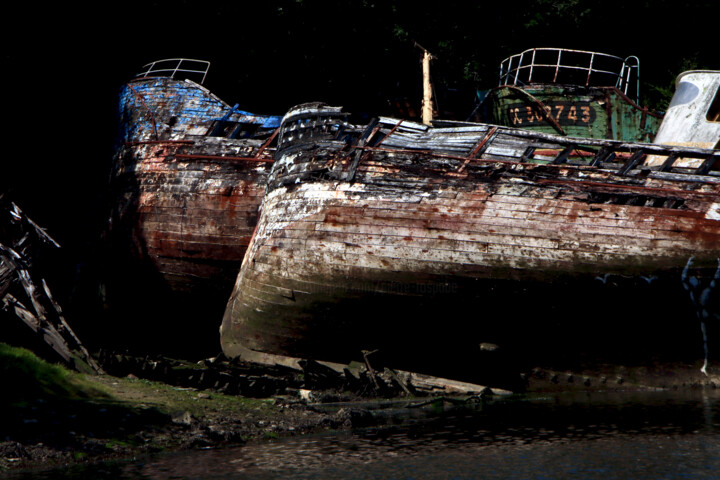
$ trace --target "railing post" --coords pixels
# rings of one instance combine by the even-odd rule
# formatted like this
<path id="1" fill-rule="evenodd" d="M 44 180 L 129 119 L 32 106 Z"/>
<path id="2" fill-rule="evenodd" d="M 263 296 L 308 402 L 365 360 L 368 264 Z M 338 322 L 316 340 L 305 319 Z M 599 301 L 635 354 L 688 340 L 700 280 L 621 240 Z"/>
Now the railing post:
<path id="1" fill-rule="evenodd" d="M 171 76 L 171 78 L 174 78 L 181 65 L 183 60 L 182 59 L 178 59 L 178 61 L 173 72 Z"/>
<path id="2" fill-rule="evenodd" d="M 534 69 L 535 61 L 536 49 L 533 49 L 532 52 L 532 57 L 531 61 L 529 77 L 528 79 L 528 83 L 531 83 L 532 81 L 532 77 Z"/>
<path id="3" fill-rule="evenodd" d="M 591 53 L 589 69 L 588 70 L 588 74 L 586 80 L 586 85 L 584 86 L 588 86 L 590 82 L 590 79 L 593 69 L 594 62 L 595 52 Z"/>
<path id="4" fill-rule="evenodd" d="M 557 79 L 562 60 L 561 61 L 562 51 L 563 50 L 559 49 L 557 58 L 555 74 L 554 77 L 553 82 L 557 82 Z"/>

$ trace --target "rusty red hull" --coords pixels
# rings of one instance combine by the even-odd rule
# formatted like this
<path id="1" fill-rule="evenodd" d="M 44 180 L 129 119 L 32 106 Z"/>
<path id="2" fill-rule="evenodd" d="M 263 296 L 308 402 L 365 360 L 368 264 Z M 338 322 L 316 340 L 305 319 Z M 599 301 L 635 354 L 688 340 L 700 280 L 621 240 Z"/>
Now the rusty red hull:
<path id="1" fill-rule="evenodd" d="M 270 167 L 267 158 L 257 159 L 232 160 L 220 154 L 211 159 L 194 157 L 193 155 L 208 155 L 208 145 L 160 143 L 145 145 L 131 145 L 121 150 L 117 160 L 125 166 L 116 170 L 114 182 L 119 192 L 111 234 L 125 241 L 125 245 L 116 247 L 130 253 L 136 260 L 151 266 L 158 276 L 163 278 L 169 289 L 191 295 L 200 291 L 228 291 L 237 273 L 257 220 L 258 210 L 264 194 L 264 183 Z M 250 147 L 248 155 L 254 153 Z"/>
<path id="2" fill-rule="evenodd" d="M 619 175 L 618 167 L 518 162 L 530 142 L 501 136 L 487 141 L 491 126 L 476 125 L 477 134 L 467 150 L 479 152 L 482 141 L 498 144 L 473 158 L 444 150 L 418 149 L 422 136 L 403 147 L 393 146 L 393 135 L 411 135 L 387 127 L 374 147 L 322 138 L 281 150 L 273 170 L 258 227 L 226 311 L 221 336 L 226 354 L 260 358 L 266 354 L 344 362 L 362 359 L 361 350 L 378 350 L 389 366 L 475 381 L 510 364 L 554 368 L 603 363 L 627 364 L 666 360 L 692 362 L 704 356 L 697 307 L 685 288 L 707 290 L 706 306 L 718 298 L 711 286 L 720 258 L 720 180 L 716 175 L 684 175 L 634 170 Z M 510 356 L 483 364 L 481 344 L 496 344 Z M 429 144 L 445 136 L 444 146 L 457 140 L 456 132 L 437 130 Z M 500 159 L 501 149 L 509 151 L 516 140 L 517 157 Z"/>
<path id="3" fill-rule="evenodd" d="M 252 116 L 229 106 L 198 84 L 169 78 L 153 77 L 138 79 L 126 85 L 121 94 L 121 144 L 116 151 L 111 181 L 112 211 L 107 232 L 107 294 L 111 313 L 124 319 L 117 321 L 128 330 L 121 343 L 146 350 L 190 355 L 218 353 L 217 329 L 211 318 L 220 316 L 256 224 L 266 179 L 272 165 L 273 117 Z M 134 319 L 138 327 L 126 328 L 128 319 Z"/>

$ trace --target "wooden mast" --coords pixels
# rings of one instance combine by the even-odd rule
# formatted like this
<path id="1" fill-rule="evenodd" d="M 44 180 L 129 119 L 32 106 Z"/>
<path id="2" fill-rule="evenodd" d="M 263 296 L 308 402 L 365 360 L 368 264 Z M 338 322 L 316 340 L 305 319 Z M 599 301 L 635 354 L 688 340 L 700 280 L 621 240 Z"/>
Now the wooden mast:
<path id="1" fill-rule="evenodd" d="M 430 80 L 430 61 L 435 58 L 423 47 L 416 43 L 415 45 L 419 48 L 423 50 L 422 68 L 423 74 L 423 88 L 422 111 L 422 124 L 430 125 L 433 117 L 432 88 Z"/>

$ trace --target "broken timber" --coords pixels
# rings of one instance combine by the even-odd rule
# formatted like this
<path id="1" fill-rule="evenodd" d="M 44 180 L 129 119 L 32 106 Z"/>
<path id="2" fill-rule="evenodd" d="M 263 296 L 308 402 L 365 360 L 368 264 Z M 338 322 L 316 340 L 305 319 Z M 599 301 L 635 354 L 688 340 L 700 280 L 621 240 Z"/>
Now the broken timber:
<path id="1" fill-rule="evenodd" d="M 67 322 L 60 306 L 54 298 L 45 280 L 41 279 L 41 288 L 33 281 L 33 258 L 41 245 L 60 247 L 46 232 L 25 215 L 17 205 L 7 202 L 0 195 L 0 212 L 2 224 L 0 228 L 0 295 L 3 311 L 12 312 L 48 344 L 66 365 L 82 372 L 91 372 L 102 373 L 102 370 L 80 341 Z"/>

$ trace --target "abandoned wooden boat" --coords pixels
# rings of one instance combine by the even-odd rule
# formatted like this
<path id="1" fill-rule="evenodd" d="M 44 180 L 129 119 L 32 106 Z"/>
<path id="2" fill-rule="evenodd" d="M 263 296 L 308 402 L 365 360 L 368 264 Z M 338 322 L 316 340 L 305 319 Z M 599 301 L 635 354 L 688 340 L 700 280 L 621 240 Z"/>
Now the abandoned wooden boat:
<path id="1" fill-rule="evenodd" d="M 719 150 L 569 137 L 486 124 L 441 122 L 433 127 L 387 118 L 362 126 L 352 125 L 340 108 L 308 103 L 289 111 L 282 122 L 278 148 L 258 224 L 227 307 L 221 329 L 222 348 L 228 356 L 268 362 L 283 362 L 302 357 L 342 363 L 362 359 L 362 351 L 375 351 L 392 367 L 497 386 L 492 372 L 541 366 L 545 368 L 601 368 L 605 365 L 646 367 L 656 361 L 691 362 L 703 359 L 703 343 L 698 318 L 711 330 L 708 319 L 717 313 L 720 248 L 720 154 Z M 677 158 L 698 158 L 698 165 L 688 169 L 672 165 Z M 659 166 L 645 166 L 642 161 L 651 154 L 667 159 Z"/>
<path id="2" fill-rule="evenodd" d="M 640 63 L 638 58 L 633 56 L 622 58 L 598 52 L 553 48 L 534 48 L 509 57 L 501 62 L 499 85 L 488 91 L 478 109 L 479 117 L 483 122 L 569 136 L 640 142 L 652 141 L 662 119 L 661 114 L 639 105 L 640 84 L 639 79 Z"/>
<path id="3" fill-rule="evenodd" d="M 114 159 L 111 177 L 112 211 L 107 232 L 109 269 L 107 294 L 114 313 L 135 317 L 144 312 L 155 317 L 181 317 L 222 315 L 222 307 L 227 299 L 255 225 L 267 175 L 273 162 L 271 145 L 281 117 L 250 114 L 226 103 L 202 86 L 209 67 L 209 62 L 185 59 L 168 59 L 146 65 L 140 74 L 121 88 L 119 107 L 120 140 Z M 214 326 L 203 329 L 196 326 L 184 332 L 190 338 L 211 336 L 213 354 L 217 348 L 217 331 Z M 170 314 L 169 305 L 174 305 L 176 312 Z"/>

